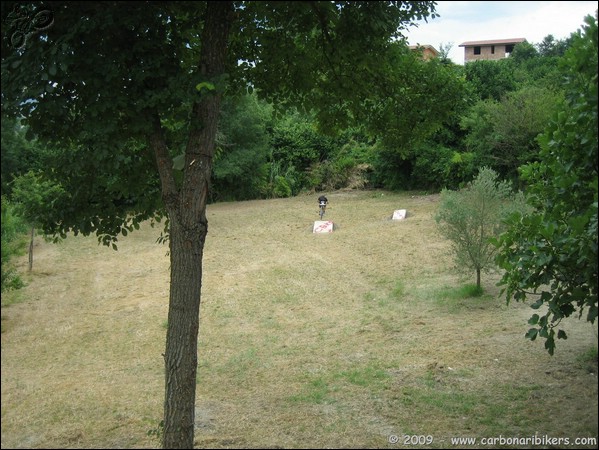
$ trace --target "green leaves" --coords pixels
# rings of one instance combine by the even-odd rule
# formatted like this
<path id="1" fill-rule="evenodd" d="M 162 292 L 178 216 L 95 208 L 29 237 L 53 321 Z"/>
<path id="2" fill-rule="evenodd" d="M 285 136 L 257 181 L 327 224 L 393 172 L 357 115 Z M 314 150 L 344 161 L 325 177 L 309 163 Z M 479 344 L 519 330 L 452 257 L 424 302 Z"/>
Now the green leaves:
<path id="1" fill-rule="evenodd" d="M 551 355 L 555 349 L 555 332 L 561 320 L 578 311 L 580 318 L 587 310 L 587 320 L 594 323 L 597 316 L 597 272 L 598 268 L 597 241 L 597 200 L 598 196 L 597 161 L 597 18 L 587 17 L 586 35 L 575 35 L 572 46 L 565 56 L 568 65 L 563 65 L 566 94 L 566 102 L 539 139 L 540 147 L 539 160 L 521 168 L 521 176 L 529 183 L 529 202 L 536 210 L 529 216 L 509 221 L 509 227 L 497 242 L 499 249 L 497 260 L 505 272 L 499 284 L 505 287 L 506 300 L 526 301 L 541 289 L 541 296 L 530 306 L 534 309 L 547 308 L 547 314 L 540 318 L 534 313 L 528 324 L 539 324 L 538 332 L 529 330 L 526 336 L 533 339 L 538 335 L 546 339 L 545 347 Z M 562 330 L 558 330 L 557 339 L 566 339 L 568 335 Z"/>
<path id="2" fill-rule="evenodd" d="M 533 341 L 538 337 L 544 338 L 545 342 L 544 346 L 550 355 L 553 355 L 556 347 L 555 340 L 555 333 L 552 326 L 545 325 L 540 328 L 532 328 L 527 331 L 524 337 Z M 567 335 L 563 330 L 559 330 L 557 334 L 557 339 L 567 339 Z"/>
<path id="3" fill-rule="evenodd" d="M 516 91 L 503 93 L 499 100 L 489 100 L 480 101 L 473 106 L 468 114 L 461 119 L 461 126 L 468 131 L 465 141 L 467 148 L 476 153 L 483 164 L 488 165 L 505 176 L 516 177 L 519 166 L 536 160 L 539 150 L 539 146 L 536 140 L 537 136 L 542 132 L 562 101 L 562 95 L 553 89 L 534 87 L 523 87 Z M 485 62 L 500 63 L 494 61 Z"/>
<path id="4" fill-rule="evenodd" d="M 539 320 L 539 316 L 538 314 L 535 314 L 528 320 L 528 324 L 532 325 L 536 325 L 537 324 Z"/>
<path id="5" fill-rule="evenodd" d="M 492 240 L 497 238 L 504 227 L 504 220 L 515 211 L 522 213 L 526 210 L 523 200 L 512 192 L 507 182 L 500 181 L 496 172 L 487 168 L 482 168 L 476 179 L 465 188 L 459 191 L 442 190 L 439 207 L 435 218 L 443 235 L 452 242 L 452 247 L 458 267 L 464 270 L 477 271 L 477 285 L 480 286 L 480 272 L 489 270 L 495 266 L 496 247 L 491 244 Z"/>
<path id="6" fill-rule="evenodd" d="M 534 328 L 532 328 L 528 330 L 528 332 L 524 336 L 532 341 L 534 341 L 535 340 L 538 334 L 538 329 Z"/>
<path id="7" fill-rule="evenodd" d="M 209 91 L 213 91 L 216 89 L 215 85 L 209 82 L 205 81 L 204 82 L 198 83 L 195 87 L 197 91 L 201 93 L 202 89 L 205 89 Z"/>

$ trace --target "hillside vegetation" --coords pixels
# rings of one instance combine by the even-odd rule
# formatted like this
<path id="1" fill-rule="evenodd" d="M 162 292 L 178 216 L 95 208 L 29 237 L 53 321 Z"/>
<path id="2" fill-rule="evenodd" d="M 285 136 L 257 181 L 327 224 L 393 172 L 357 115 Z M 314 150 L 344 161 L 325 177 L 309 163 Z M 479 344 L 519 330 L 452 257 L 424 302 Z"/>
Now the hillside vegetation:
<path id="1" fill-rule="evenodd" d="M 312 234 L 312 224 L 318 219 L 317 194 L 292 198 L 211 204 L 208 209 L 209 230 L 204 255 L 195 440 L 197 448 L 406 448 L 403 435 L 430 438 L 421 448 L 482 448 L 450 441 L 455 437 L 506 437 L 597 438 L 597 326 L 571 317 L 564 326 L 569 336 L 550 357 L 541 342 L 524 339 L 531 308 L 522 304 L 506 304 L 495 285 L 501 274 L 483 276 L 484 296 L 470 298 L 464 286 L 475 281 L 455 276 L 448 242 L 440 237 L 433 218 L 439 197 L 415 192 L 397 194 L 381 191 L 338 191 L 327 194 L 330 202 L 325 218 L 336 223 L 332 234 Z M 162 228 L 146 226 L 120 239 L 118 252 L 99 245 L 94 237 L 71 236 L 57 245 L 36 237 L 34 271 L 28 275 L 26 255 L 19 262 L 27 286 L 2 296 L 2 448 L 157 448 L 164 397 L 164 352 L 169 285 L 168 247 L 156 243 Z M 405 221 L 390 220 L 395 209 L 407 209 Z M 596 448 L 596 444 L 571 445 L 567 448 Z M 389 443 L 390 435 L 400 436 L 400 443 Z"/>

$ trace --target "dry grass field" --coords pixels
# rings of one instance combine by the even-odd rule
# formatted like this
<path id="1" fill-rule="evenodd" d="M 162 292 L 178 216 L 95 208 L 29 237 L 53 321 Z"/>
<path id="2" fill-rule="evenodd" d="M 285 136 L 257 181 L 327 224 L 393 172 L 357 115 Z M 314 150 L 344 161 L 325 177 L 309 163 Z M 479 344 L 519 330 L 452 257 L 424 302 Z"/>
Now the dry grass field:
<path id="1" fill-rule="evenodd" d="M 205 250 L 199 353 L 196 448 L 597 448 L 596 443 L 574 444 L 574 438 L 598 438 L 597 327 L 573 317 L 563 323 L 570 339 L 558 342 L 555 356 L 549 356 L 540 342 L 524 339 L 531 310 L 527 304 L 507 304 L 499 295 L 498 274 L 483 276 L 484 296 L 468 297 L 463 286 L 474 281 L 454 275 L 448 243 L 438 235 L 433 217 L 439 197 L 414 192 L 397 194 L 378 191 L 327 192 L 330 202 L 325 218 L 336 223 L 333 234 L 312 234 L 312 224 L 318 219 L 317 196 L 217 204 L 208 206 L 209 232 Z M 167 247 L 156 243 L 161 228 L 147 226 L 121 239 L 118 252 L 98 245 L 94 237 L 71 237 L 56 245 L 36 237 L 33 272 L 27 275 L 27 256 L 20 263 L 27 287 L 2 296 L 1 373 L 1 447 L 6 448 L 156 448 L 164 394 L 163 359 L 169 289 Z M 453 437 L 500 438 L 569 438 L 571 443 L 536 445 L 533 440 L 490 445 L 485 440 L 472 444 L 452 442 Z M 407 209 L 406 220 L 390 221 L 395 209 Z"/>

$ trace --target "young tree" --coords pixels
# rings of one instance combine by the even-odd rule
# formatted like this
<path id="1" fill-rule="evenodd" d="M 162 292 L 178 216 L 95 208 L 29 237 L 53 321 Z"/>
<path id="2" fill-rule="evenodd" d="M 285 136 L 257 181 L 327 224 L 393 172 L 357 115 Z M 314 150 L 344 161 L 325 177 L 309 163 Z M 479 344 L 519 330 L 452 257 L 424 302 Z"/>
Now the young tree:
<path id="1" fill-rule="evenodd" d="M 495 265 L 494 260 L 497 250 L 491 240 L 498 237 L 504 228 L 504 221 L 514 210 L 521 210 L 525 203 L 522 193 L 514 194 L 508 182 L 499 180 L 496 172 L 488 168 L 481 168 L 476 179 L 465 188 L 459 191 L 452 191 L 444 189 L 441 193 L 439 208 L 435 218 L 443 235 L 451 241 L 458 268 L 462 270 L 475 270 L 477 290 L 481 291 L 481 272 L 491 270 Z"/>
<path id="2" fill-rule="evenodd" d="M 448 42 L 450 43 L 444 44 L 442 41 L 439 45 L 439 60 L 444 64 L 453 64 L 453 62 L 449 56 L 449 54 L 453 47 L 453 42 Z"/>
<path id="3" fill-rule="evenodd" d="M 208 229 L 206 210 L 222 96 L 251 87 L 280 105 L 294 100 L 314 107 L 330 128 L 354 121 L 372 91 L 373 80 L 402 79 L 383 62 L 389 57 L 391 39 L 400 39 L 405 28 L 435 14 L 435 2 L 216 2 L 2 2 L 2 19 L 6 33 L 2 42 L 2 112 L 4 116 L 21 116 L 39 139 L 57 149 L 44 176 L 57 180 L 69 195 L 69 201 L 55 206 L 52 217 L 43 225 L 46 233 L 63 236 L 69 231 L 95 234 L 108 245 L 149 218 L 168 214 L 171 271 L 168 322 L 165 354 L 164 448 L 192 448 L 193 444 L 199 320 L 202 278 L 202 256 Z M 173 174 L 173 157 L 184 154 L 182 177 Z"/>
<path id="4" fill-rule="evenodd" d="M 35 232 L 35 228 L 41 223 L 45 222 L 45 216 L 54 206 L 57 201 L 62 202 L 67 194 L 60 185 L 57 185 L 51 181 L 43 178 L 34 171 L 31 170 L 26 173 L 17 177 L 14 181 L 13 186 L 12 198 L 15 203 L 14 210 L 30 226 L 29 259 L 29 269 L 31 272 L 33 265 L 33 248 Z"/>
<path id="5" fill-rule="evenodd" d="M 598 269 L 597 249 L 598 239 L 598 145 L 597 130 L 598 74 L 597 70 L 598 38 L 597 17 L 587 16 L 582 30 L 572 34 L 572 45 L 565 55 L 561 67 L 565 74 L 566 106 L 558 112 L 541 137 L 539 160 L 522 168 L 523 178 L 529 183 L 530 201 L 535 210 L 534 214 L 513 217 L 508 230 L 501 237 L 497 244 L 499 248 L 498 263 L 506 271 L 501 281 L 507 300 L 525 301 L 531 297 L 538 299 L 531 305 L 535 310 L 545 306 L 544 315 L 533 314 L 528 323 L 534 326 L 525 335 L 532 340 L 539 336 L 545 339 L 545 347 L 551 355 L 555 349 L 555 331 L 562 319 L 578 311 L 580 318 L 586 310 L 586 320 L 594 324 L 598 313 L 597 297 Z M 557 338 L 567 339 L 565 331 L 558 329 Z"/>

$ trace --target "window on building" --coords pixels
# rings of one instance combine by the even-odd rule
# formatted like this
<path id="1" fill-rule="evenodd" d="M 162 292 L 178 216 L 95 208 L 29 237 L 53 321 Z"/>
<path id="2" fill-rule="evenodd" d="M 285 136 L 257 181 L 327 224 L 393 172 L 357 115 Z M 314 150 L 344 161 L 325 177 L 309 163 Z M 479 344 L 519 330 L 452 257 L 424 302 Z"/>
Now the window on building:
<path id="1" fill-rule="evenodd" d="M 474 55 L 480 55 L 481 53 L 481 47 L 479 46 L 475 46 L 474 49 Z"/>
<path id="2" fill-rule="evenodd" d="M 491 54 L 495 54 L 495 46 L 493 46 L 495 45 L 491 46 Z"/>
<path id="3" fill-rule="evenodd" d="M 506 54 L 509 54 L 513 52 L 514 48 L 514 44 L 509 44 L 511 45 L 506 45 Z"/>

